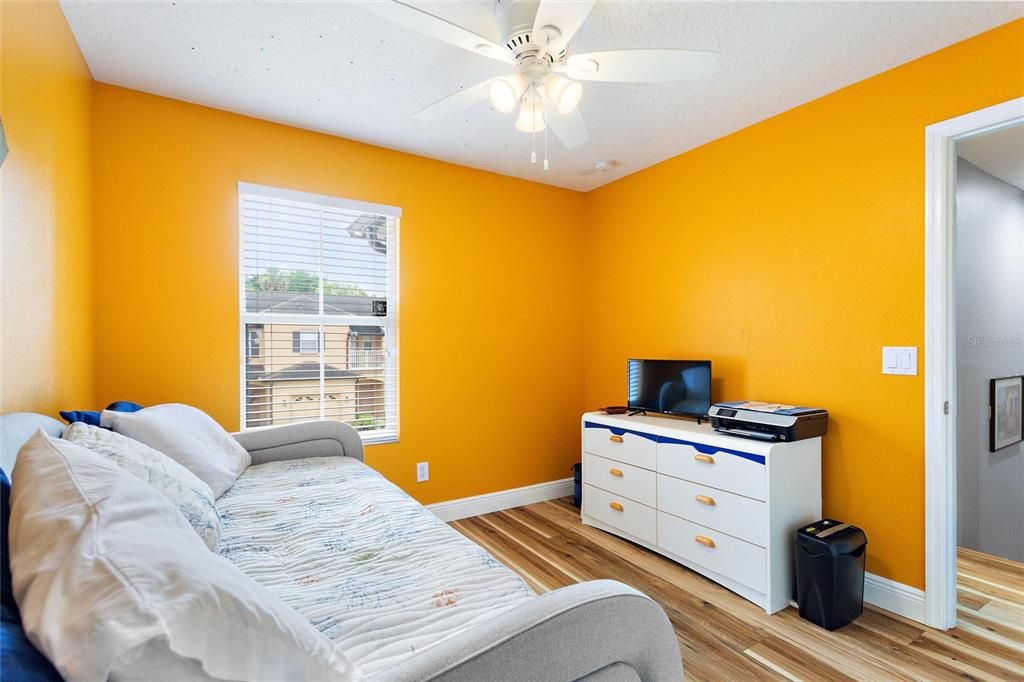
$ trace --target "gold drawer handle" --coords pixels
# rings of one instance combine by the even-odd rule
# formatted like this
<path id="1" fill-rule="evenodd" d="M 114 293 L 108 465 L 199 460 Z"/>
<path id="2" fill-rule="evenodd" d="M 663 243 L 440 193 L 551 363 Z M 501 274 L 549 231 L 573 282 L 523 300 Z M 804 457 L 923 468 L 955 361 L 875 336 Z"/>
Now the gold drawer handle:
<path id="1" fill-rule="evenodd" d="M 608 505 L 611 509 L 619 512 L 623 512 L 624 508 L 622 504 L 618 502 L 612 502 Z"/>
<path id="2" fill-rule="evenodd" d="M 709 506 L 715 506 L 716 504 L 715 500 L 709 496 L 703 495 L 697 495 L 695 498 L 697 502 Z"/>
<path id="3" fill-rule="evenodd" d="M 624 441 L 623 437 L 618 435 L 612 435 L 611 434 L 610 439 L 612 442 L 623 443 Z"/>
<path id="4" fill-rule="evenodd" d="M 698 454 L 693 457 L 696 461 L 709 464 L 713 464 L 716 462 L 712 456 L 702 454 Z"/>
<path id="5" fill-rule="evenodd" d="M 615 477 L 620 477 L 620 478 L 624 476 L 622 470 L 615 468 L 611 468 L 608 473 Z"/>
<path id="6" fill-rule="evenodd" d="M 710 548 L 715 548 L 715 544 L 714 540 L 708 537 L 701 535 L 695 536 L 695 541 L 700 544 Z"/>

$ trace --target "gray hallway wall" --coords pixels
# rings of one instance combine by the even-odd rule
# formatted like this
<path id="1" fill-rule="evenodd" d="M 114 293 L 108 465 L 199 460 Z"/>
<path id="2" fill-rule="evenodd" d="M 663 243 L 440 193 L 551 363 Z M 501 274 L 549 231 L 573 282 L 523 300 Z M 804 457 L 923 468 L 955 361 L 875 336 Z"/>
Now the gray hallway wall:
<path id="1" fill-rule="evenodd" d="M 958 545 L 1024 562 L 1024 443 L 989 453 L 988 391 L 990 378 L 1024 373 L 1024 191 L 988 174 L 962 158 L 958 160 L 957 191 L 957 349 Z"/>

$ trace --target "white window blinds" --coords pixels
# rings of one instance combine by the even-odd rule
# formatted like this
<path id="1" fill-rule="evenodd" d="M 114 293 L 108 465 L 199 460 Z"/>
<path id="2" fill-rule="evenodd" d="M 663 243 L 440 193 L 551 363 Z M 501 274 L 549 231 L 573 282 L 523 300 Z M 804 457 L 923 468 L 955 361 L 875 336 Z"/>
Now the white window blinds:
<path id="1" fill-rule="evenodd" d="M 239 208 L 241 236 L 241 302 L 242 410 L 244 427 L 249 428 L 320 419 L 338 419 L 353 425 L 367 442 L 397 440 L 399 418 L 398 403 L 397 236 L 401 211 L 397 208 L 250 184 L 239 183 Z"/>

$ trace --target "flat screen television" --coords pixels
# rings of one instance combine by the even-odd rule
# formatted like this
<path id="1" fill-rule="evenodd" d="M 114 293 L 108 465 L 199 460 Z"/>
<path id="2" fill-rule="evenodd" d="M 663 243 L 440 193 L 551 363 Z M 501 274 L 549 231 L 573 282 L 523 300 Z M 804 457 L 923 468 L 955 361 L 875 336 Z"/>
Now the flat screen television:
<path id="1" fill-rule="evenodd" d="M 628 393 L 627 404 L 630 410 L 671 415 L 695 417 L 699 420 L 707 417 L 711 404 L 711 362 L 704 360 L 681 360 L 629 359 L 627 363 Z"/>

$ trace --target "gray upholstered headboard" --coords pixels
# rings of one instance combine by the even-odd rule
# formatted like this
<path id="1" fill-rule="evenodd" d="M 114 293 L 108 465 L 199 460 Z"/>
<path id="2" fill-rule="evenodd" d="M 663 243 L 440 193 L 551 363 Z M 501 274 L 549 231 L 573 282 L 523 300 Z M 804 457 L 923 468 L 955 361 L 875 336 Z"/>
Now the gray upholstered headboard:
<path id="1" fill-rule="evenodd" d="M 13 413 L 0 416 L 0 465 L 9 477 L 13 470 L 18 452 L 26 441 L 41 428 L 49 435 L 60 438 L 64 430 L 64 424 L 53 418 L 44 415 L 33 413 Z"/>

